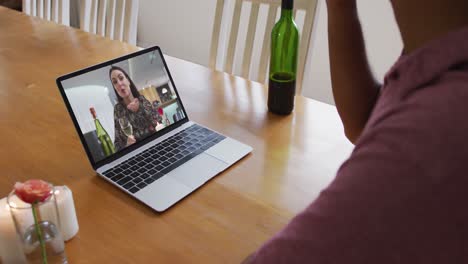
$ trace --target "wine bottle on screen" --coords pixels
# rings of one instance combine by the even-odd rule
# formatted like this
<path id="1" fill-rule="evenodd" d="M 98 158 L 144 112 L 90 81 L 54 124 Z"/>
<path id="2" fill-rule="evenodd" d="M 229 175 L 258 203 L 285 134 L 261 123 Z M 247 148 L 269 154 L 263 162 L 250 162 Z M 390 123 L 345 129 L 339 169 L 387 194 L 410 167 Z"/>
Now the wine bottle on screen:
<path id="1" fill-rule="evenodd" d="M 115 153 L 115 149 L 114 145 L 107 132 L 101 124 L 98 118 L 97 117 L 94 107 L 91 107 L 90 110 L 91 113 L 96 127 L 96 131 L 97 137 L 100 142 L 101 147 L 106 157 L 114 153 Z"/>
<path id="2" fill-rule="evenodd" d="M 293 0 L 282 0 L 281 15 L 279 20 L 272 29 L 271 38 L 271 46 L 270 67 L 269 78 L 268 101 L 268 108 L 270 112 L 282 115 L 286 115 L 291 113 L 294 107 L 294 101 L 295 93 L 298 50 L 299 37 L 299 33 L 293 17 Z"/>

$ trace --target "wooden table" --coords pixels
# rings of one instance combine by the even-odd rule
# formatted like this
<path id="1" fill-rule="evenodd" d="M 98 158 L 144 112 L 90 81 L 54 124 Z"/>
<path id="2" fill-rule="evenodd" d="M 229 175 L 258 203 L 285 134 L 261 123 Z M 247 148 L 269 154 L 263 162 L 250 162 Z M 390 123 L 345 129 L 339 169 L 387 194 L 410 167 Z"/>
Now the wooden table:
<path id="1" fill-rule="evenodd" d="M 90 166 L 55 82 L 57 76 L 137 50 L 134 46 L 106 39 L 77 30 L 32 18 L 15 11 L 0 7 L 0 121 L 2 142 L 0 156 L 0 197 L 7 195 L 15 182 L 39 177 L 58 185 L 67 185 L 73 190 L 80 227 L 78 235 L 66 245 L 66 252 L 71 263 L 238 263 L 284 226 L 294 215 L 306 207 L 333 178 L 340 164 L 348 157 L 353 146 L 344 138 L 342 126 L 334 107 L 299 96 L 293 114 L 283 117 L 272 115 L 266 109 L 267 89 L 260 84 L 219 72 L 183 60 L 165 56 L 190 118 L 252 146 L 254 150 L 251 154 L 166 212 L 158 214 L 98 177 Z"/>

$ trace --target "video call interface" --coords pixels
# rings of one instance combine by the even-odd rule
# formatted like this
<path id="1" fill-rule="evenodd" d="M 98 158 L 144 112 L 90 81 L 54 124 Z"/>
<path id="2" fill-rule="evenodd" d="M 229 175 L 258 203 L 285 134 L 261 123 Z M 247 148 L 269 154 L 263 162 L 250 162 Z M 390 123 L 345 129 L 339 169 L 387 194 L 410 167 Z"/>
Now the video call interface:
<path id="1" fill-rule="evenodd" d="M 62 85 L 92 157 L 97 162 L 120 151 L 185 118 L 185 114 L 164 66 L 160 53 L 156 50 L 70 78 L 62 81 Z"/>

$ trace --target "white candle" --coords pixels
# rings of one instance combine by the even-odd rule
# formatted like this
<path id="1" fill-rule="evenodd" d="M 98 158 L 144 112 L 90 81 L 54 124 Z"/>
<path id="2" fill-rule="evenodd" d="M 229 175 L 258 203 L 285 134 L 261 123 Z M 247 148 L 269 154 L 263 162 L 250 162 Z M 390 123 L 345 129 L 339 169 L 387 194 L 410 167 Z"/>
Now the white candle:
<path id="1" fill-rule="evenodd" d="M 74 202 L 71 190 L 66 186 L 55 186 L 55 196 L 57 200 L 57 205 L 59 217 L 60 219 L 61 231 L 64 241 L 68 241 L 76 235 L 79 229 Z"/>
<path id="2" fill-rule="evenodd" d="M 13 219 L 12 218 L 10 210 L 5 198 L 0 200 L 0 256 L 3 263 L 26 263 L 26 260 L 19 237 L 17 235 Z"/>

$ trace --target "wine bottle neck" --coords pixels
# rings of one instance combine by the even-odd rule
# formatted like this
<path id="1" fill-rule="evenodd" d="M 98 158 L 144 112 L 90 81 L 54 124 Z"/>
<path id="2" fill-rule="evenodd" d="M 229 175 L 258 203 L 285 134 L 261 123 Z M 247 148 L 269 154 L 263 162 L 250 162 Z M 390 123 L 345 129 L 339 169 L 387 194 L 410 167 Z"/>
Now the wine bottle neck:
<path id="1" fill-rule="evenodd" d="M 91 106 L 90 110 L 91 114 L 93 118 L 93 119 L 97 119 L 96 112 L 93 106 L 92 108 Z"/>
<path id="2" fill-rule="evenodd" d="M 106 132 L 104 128 L 102 125 L 99 120 L 100 119 L 95 119 L 94 121 L 96 129 L 97 136 L 99 137 L 99 136 L 107 134 L 107 130 Z"/>
<path id="3" fill-rule="evenodd" d="M 282 9 L 281 12 L 281 19 L 292 19 L 293 17 L 293 10 L 291 9 Z"/>
<path id="4" fill-rule="evenodd" d="M 293 0 L 282 0 L 282 9 L 287 9 L 292 10 L 293 8 Z"/>
<path id="5" fill-rule="evenodd" d="M 102 127 L 101 123 L 100 123 L 99 119 L 95 118 L 97 119 L 94 119 L 94 124 L 95 122 L 96 129 L 101 129 Z"/>
<path id="6" fill-rule="evenodd" d="M 281 19 L 286 19 L 288 20 L 293 19 L 293 0 L 282 0 L 281 17 Z"/>

